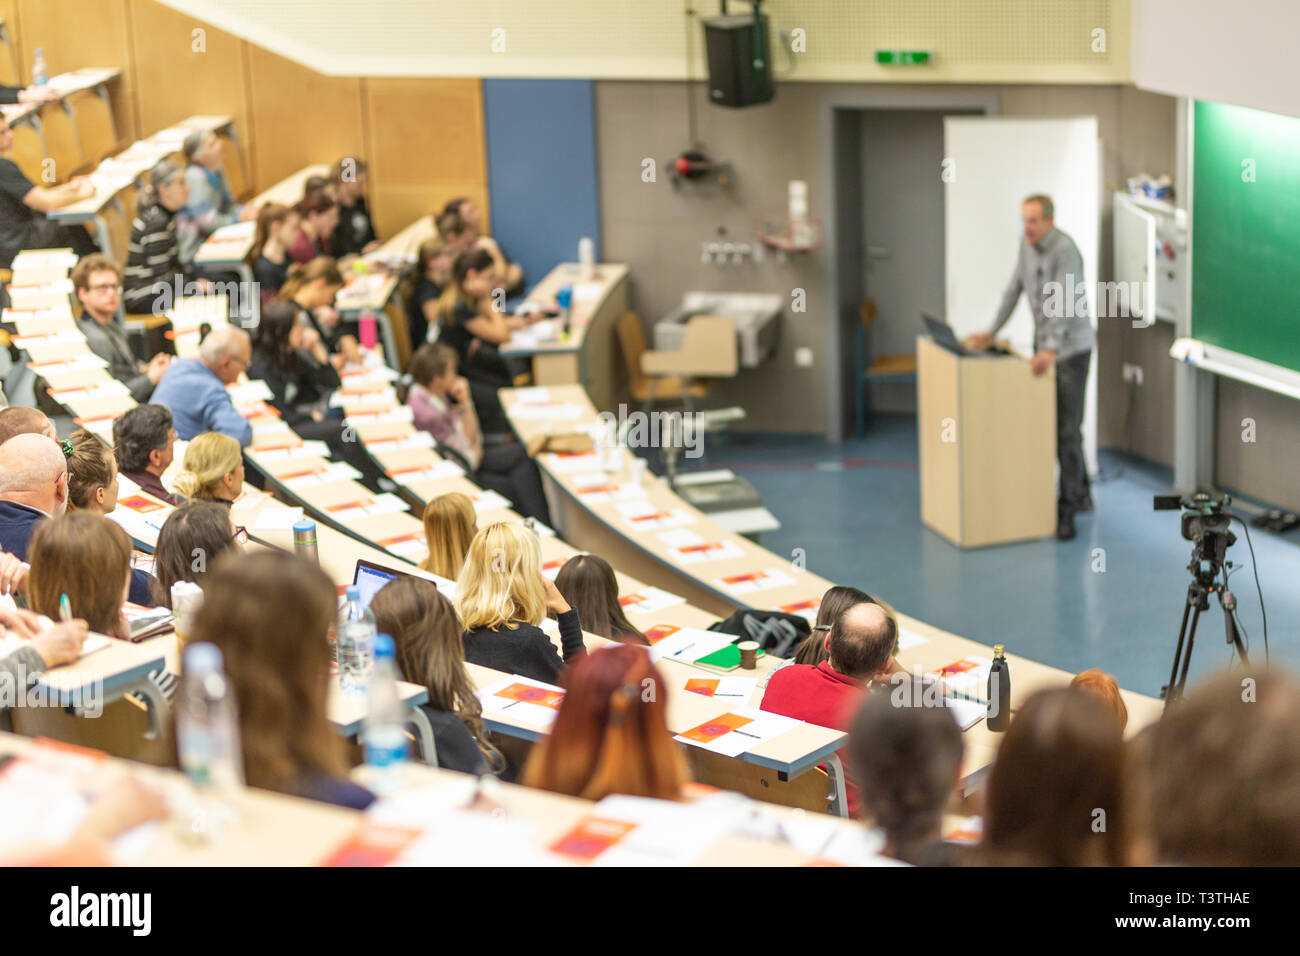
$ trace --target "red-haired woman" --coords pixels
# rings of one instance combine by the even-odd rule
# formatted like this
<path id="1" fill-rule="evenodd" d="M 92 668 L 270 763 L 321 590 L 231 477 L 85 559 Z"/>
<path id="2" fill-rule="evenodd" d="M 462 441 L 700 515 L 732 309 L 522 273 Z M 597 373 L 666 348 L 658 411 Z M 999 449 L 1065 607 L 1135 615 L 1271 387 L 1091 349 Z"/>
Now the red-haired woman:
<path id="1" fill-rule="evenodd" d="M 566 695 L 550 736 L 535 748 L 522 777 L 526 785 L 596 801 L 612 793 L 678 800 L 688 779 L 685 761 L 666 724 L 667 685 L 643 648 L 630 645 L 609 646 L 581 658 L 565 672 Z"/>

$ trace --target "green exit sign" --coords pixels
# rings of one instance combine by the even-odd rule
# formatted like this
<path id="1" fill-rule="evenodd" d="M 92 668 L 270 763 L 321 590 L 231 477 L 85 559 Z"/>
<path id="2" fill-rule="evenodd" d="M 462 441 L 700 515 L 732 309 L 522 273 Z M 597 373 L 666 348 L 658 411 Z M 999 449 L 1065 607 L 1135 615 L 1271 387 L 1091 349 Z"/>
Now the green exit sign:
<path id="1" fill-rule="evenodd" d="M 931 61 L 932 55 L 931 51 L 876 50 L 876 63 L 884 65 L 917 65 L 926 64 Z"/>

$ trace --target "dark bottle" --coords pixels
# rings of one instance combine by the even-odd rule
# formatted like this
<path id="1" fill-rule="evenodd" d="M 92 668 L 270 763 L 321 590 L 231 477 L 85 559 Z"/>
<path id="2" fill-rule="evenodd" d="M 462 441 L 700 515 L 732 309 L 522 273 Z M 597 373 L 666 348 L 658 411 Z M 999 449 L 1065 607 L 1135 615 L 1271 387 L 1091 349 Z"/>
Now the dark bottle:
<path id="1" fill-rule="evenodd" d="M 1003 645 L 995 645 L 993 651 L 994 655 L 988 680 L 988 705 L 986 721 L 989 730 L 999 732 L 1007 730 L 1011 721 L 1011 689 L 1008 664 L 1006 660 Z"/>

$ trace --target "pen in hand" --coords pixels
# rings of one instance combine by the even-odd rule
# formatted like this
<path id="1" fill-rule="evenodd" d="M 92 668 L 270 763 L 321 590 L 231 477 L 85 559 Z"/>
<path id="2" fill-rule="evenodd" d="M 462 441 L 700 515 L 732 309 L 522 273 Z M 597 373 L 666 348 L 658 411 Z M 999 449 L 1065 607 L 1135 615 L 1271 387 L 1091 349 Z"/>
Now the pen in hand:
<path id="1" fill-rule="evenodd" d="M 67 593 L 62 593 L 60 596 L 59 606 L 60 620 L 65 623 L 70 622 L 73 618 L 69 599 Z"/>

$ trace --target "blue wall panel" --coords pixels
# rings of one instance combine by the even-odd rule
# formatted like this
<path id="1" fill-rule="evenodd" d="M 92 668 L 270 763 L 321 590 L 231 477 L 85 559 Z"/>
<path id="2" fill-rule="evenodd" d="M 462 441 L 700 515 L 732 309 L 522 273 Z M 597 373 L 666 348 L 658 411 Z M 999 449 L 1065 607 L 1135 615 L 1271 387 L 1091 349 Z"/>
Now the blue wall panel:
<path id="1" fill-rule="evenodd" d="M 561 261 L 575 261 L 581 236 L 591 236 L 600 259 L 599 209 L 594 118 L 594 88 L 590 80 L 484 79 L 483 84 L 492 233 L 505 252 L 523 268 L 529 288 Z"/>

